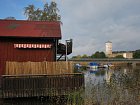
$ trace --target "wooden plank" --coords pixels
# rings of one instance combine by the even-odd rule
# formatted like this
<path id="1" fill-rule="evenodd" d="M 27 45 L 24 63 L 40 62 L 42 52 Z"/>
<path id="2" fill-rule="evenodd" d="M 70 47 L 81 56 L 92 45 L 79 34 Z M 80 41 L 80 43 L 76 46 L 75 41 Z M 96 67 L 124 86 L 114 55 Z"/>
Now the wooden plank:
<path id="1" fill-rule="evenodd" d="M 84 84 L 84 78 L 83 74 L 68 74 L 66 75 L 37 75 L 19 76 L 3 76 L 2 79 L 2 92 L 3 98 L 9 98 L 26 97 L 44 96 L 66 95 L 70 93 L 71 92 L 79 90 L 81 88 L 83 88 Z"/>
<path id="2" fill-rule="evenodd" d="M 69 73 L 73 73 L 73 62 L 64 62 L 66 61 L 60 62 L 32 62 L 28 61 L 30 62 L 6 62 L 6 68 L 5 75 L 13 75 L 28 74 L 46 74 L 51 75 L 62 74 Z"/>

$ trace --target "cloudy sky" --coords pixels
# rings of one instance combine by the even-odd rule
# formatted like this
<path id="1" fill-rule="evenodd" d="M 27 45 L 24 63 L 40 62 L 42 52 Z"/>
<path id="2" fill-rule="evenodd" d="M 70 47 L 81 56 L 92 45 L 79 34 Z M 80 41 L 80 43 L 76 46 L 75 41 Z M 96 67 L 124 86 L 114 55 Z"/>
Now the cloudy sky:
<path id="1" fill-rule="evenodd" d="M 71 56 L 77 55 L 81 55 L 85 54 L 90 55 L 96 52 L 97 51 L 105 51 L 105 42 L 110 41 L 113 43 L 113 50 L 116 51 L 124 51 L 135 50 L 140 49 L 140 0 L 54 0 L 57 2 L 60 12 L 59 12 L 62 18 L 62 20 L 61 18 L 63 24 L 61 27 L 63 36 L 62 39 L 63 44 L 67 39 L 73 38 L 73 52 Z M 23 8 L 30 4 L 34 4 L 37 7 L 42 8 L 43 4 L 42 0 L 1 0 L 0 7 L 0 18 L 2 19 L 6 17 L 11 16 L 15 17 L 17 19 L 26 19 L 24 15 L 23 14 Z M 45 1 L 50 2 L 50 0 Z"/>

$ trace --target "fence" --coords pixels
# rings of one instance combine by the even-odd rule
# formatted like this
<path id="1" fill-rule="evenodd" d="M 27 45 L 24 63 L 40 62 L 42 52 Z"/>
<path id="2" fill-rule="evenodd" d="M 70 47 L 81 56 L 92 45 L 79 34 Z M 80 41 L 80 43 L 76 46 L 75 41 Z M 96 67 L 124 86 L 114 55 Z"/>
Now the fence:
<path id="1" fill-rule="evenodd" d="M 56 96 L 67 95 L 72 92 L 79 90 L 84 87 L 84 75 L 80 73 L 76 74 L 72 74 L 50 75 L 23 75 L 17 76 L 3 75 L 2 78 L 2 97 L 5 98 L 9 98 L 26 97 L 32 97 L 49 96 Z"/>
<path id="2" fill-rule="evenodd" d="M 26 74 L 42 74 L 53 75 L 62 74 L 69 73 L 73 73 L 73 62 L 67 62 L 63 61 L 59 62 L 45 62 L 47 61 L 41 62 L 32 62 L 28 61 L 30 62 L 6 62 L 6 68 L 5 75 L 19 75 L 23 74 L 21 75 Z"/>

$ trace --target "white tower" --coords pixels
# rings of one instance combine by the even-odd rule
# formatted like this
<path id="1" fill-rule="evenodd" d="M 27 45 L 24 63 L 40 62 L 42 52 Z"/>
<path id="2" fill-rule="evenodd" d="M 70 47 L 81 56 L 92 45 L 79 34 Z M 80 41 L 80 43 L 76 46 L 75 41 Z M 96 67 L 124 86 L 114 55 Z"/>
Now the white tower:
<path id="1" fill-rule="evenodd" d="M 111 41 L 107 41 L 105 44 L 106 48 L 106 56 L 108 56 L 108 57 L 112 55 L 112 42 Z"/>

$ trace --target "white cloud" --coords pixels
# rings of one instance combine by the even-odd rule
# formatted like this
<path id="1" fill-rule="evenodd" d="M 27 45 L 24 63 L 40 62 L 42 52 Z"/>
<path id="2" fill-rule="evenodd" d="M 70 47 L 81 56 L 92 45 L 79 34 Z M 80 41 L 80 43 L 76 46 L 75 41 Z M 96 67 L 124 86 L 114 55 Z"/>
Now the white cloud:
<path id="1" fill-rule="evenodd" d="M 62 27 L 63 40 L 71 38 L 74 39 L 73 55 L 84 54 L 89 54 L 89 55 L 96 51 L 104 51 L 105 49 L 105 42 L 109 40 L 113 42 L 113 48 L 115 51 L 118 50 L 134 50 L 139 49 L 140 41 L 139 43 L 140 35 L 140 10 L 140 1 L 138 0 L 115 0 L 117 1 L 111 0 L 65 0 L 61 5 L 60 9 L 62 17 L 63 26 Z"/>
<path id="2" fill-rule="evenodd" d="M 58 8 L 60 9 L 60 13 L 62 17 L 62 22 L 63 24 L 61 28 L 62 30 L 62 42 L 65 42 L 65 40 L 72 38 L 74 42 L 73 50 L 73 54 L 70 56 L 75 55 L 81 55 L 86 54 L 90 55 L 96 51 L 105 51 L 105 42 L 109 40 L 113 42 L 113 50 L 134 50 L 139 49 L 140 41 L 139 42 L 140 36 L 140 0 L 55 0 L 58 4 Z M 17 19 L 22 19 L 24 18 L 21 12 L 23 12 L 23 8 L 29 4 L 35 3 L 36 6 L 42 7 L 43 3 L 41 2 L 31 0 L 17 1 L 4 0 L 1 4 L 6 4 L 0 6 L 2 8 L 6 7 L 6 9 L 4 12 L 1 8 L 1 18 L 6 17 L 7 14 L 10 15 L 18 17 Z M 45 1 L 49 2 L 52 0 L 47 0 Z M 9 4 L 6 3 L 9 2 Z"/>

